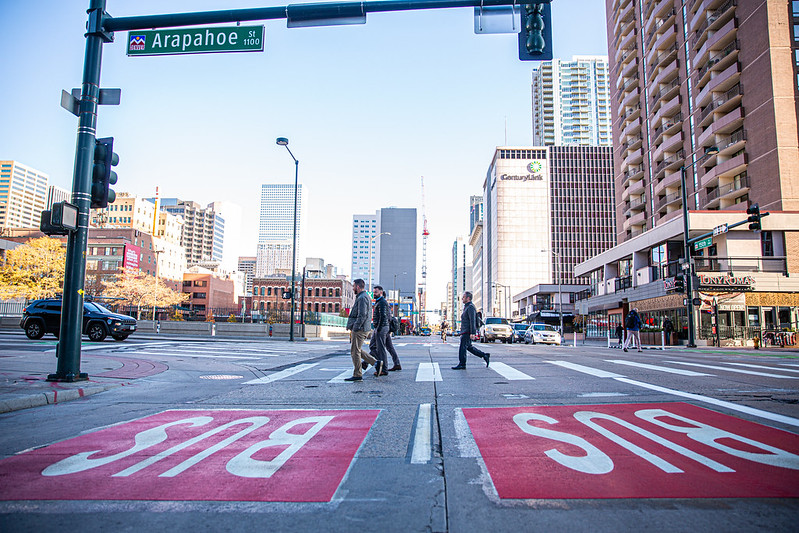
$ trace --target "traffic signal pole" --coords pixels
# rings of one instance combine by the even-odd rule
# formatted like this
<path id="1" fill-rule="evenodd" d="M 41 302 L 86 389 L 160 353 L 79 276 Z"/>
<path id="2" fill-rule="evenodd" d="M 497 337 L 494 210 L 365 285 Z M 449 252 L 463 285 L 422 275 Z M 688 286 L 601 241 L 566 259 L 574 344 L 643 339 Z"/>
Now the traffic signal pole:
<path id="1" fill-rule="evenodd" d="M 71 382 L 88 379 L 88 374 L 80 372 L 80 359 L 86 262 L 85 253 L 87 247 L 93 161 L 95 146 L 97 111 L 99 99 L 102 46 L 111 37 L 101 29 L 105 14 L 106 0 L 90 0 L 83 75 L 82 79 L 76 152 L 73 179 L 72 203 L 78 207 L 78 220 L 77 229 L 68 235 L 62 303 L 62 311 L 57 350 L 57 372 L 48 376 L 48 381 L 58 381 Z"/>
<path id="2" fill-rule="evenodd" d="M 106 13 L 106 0 L 89 0 L 84 66 L 78 112 L 79 121 L 73 179 L 72 202 L 78 209 L 78 227 L 68 234 L 59 341 L 57 348 L 57 372 L 48 376 L 47 380 L 69 382 L 88 379 L 87 373 L 80 373 L 80 363 L 86 257 L 91 201 L 92 177 L 96 143 L 97 110 L 100 103 L 100 77 L 103 44 L 113 41 L 113 32 L 119 31 L 259 20 L 287 19 L 289 26 L 341 24 L 353 19 L 365 21 L 365 13 L 469 7 L 511 6 L 516 4 L 516 0 L 369 0 L 361 2 L 335 2 L 312 4 L 295 4 L 273 7 L 113 18 Z M 531 28 L 540 33 L 543 29 L 537 18 Z M 537 0 L 530 4 L 547 4 L 552 0 Z M 549 45 L 547 37 L 544 33 L 544 45 Z M 540 39 L 535 39 L 536 45 L 541 46 Z"/>

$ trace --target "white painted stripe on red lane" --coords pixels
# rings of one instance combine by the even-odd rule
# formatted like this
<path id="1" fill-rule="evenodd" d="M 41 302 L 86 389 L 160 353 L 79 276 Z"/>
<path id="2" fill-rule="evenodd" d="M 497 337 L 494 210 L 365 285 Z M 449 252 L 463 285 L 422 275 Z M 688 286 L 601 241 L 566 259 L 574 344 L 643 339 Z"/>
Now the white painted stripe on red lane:
<path id="1" fill-rule="evenodd" d="M 259 378 L 244 382 L 244 384 L 267 384 L 299 373 L 318 365 L 320 363 L 305 363 L 307 364 L 302 364 Z"/>

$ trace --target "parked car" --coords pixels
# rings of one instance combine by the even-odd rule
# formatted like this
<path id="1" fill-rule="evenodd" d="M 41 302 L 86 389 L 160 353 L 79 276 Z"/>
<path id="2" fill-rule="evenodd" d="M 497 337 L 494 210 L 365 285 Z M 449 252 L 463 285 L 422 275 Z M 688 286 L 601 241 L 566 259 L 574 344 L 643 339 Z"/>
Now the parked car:
<path id="1" fill-rule="evenodd" d="M 553 326 L 545 324 L 531 324 L 524 335 L 524 342 L 527 344 L 534 344 L 539 343 L 561 345 L 562 339 L 560 334 L 557 329 Z"/>
<path id="2" fill-rule="evenodd" d="M 529 324 L 519 323 L 513 323 L 512 326 L 514 334 L 514 342 L 520 342 L 518 343 L 524 342 L 524 335 L 528 328 Z"/>
<path id="3" fill-rule="evenodd" d="M 88 336 L 91 341 L 101 342 L 110 334 L 116 341 L 123 341 L 137 329 L 137 321 L 133 317 L 112 312 L 98 303 L 85 301 L 83 305 L 83 320 L 82 333 Z M 61 317 L 61 300 L 53 298 L 32 301 L 24 310 L 20 325 L 29 339 L 38 339 L 48 332 L 58 337 Z"/>
<path id="4" fill-rule="evenodd" d="M 423 326 L 419 328 L 419 335 L 424 336 L 430 336 L 432 332 L 430 327 L 427 326 Z"/>
<path id="5" fill-rule="evenodd" d="M 479 334 L 481 342 L 493 342 L 498 339 L 506 343 L 513 343 L 513 329 L 509 321 L 505 318 L 493 317 L 489 317 L 485 319 L 484 324 L 480 329 Z"/>

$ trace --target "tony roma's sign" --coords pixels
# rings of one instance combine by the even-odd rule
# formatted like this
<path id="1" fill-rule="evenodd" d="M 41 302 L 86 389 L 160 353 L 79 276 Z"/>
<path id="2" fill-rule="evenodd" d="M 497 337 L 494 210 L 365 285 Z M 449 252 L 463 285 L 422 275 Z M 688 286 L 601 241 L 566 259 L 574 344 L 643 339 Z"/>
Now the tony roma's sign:
<path id="1" fill-rule="evenodd" d="M 203 53 L 263 51 L 264 41 L 264 25 L 259 26 L 234 26 L 155 30 L 140 30 L 128 32 L 128 47 L 127 52 L 128 56 L 141 55 L 165 55 Z"/>
<path id="2" fill-rule="evenodd" d="M 701 290 L 725 292 L 726 291 L 737 291 L 754 290 L 755 279 L 751 276 L 709 275 L 698 275 L 699 279 L 699 289 Z"/>

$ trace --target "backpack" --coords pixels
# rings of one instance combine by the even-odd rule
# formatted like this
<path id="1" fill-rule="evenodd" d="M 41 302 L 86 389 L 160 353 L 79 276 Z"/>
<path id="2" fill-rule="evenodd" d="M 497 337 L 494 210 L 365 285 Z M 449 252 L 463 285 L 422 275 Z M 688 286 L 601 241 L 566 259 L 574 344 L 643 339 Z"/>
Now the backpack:
<path id="1" fill-rule="evenodd" d="M 636 327 L 636 315 L 634 312 L 630 312 L 627 316 L 625 323 L 625 327 L 628 329 L 631 329 Z"/>
<path id="2" fill-rule="evenodd" d="M 389 321 L 389 332 L 395 334 L 399 333 L 399 321 L 400 320 L 395 317 L 391 317 Z"/>

